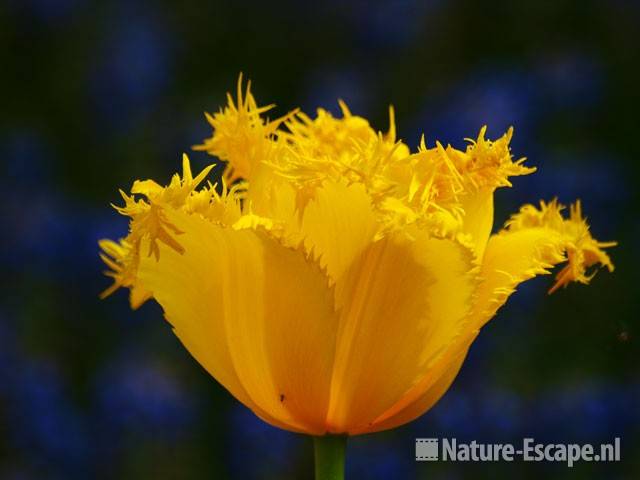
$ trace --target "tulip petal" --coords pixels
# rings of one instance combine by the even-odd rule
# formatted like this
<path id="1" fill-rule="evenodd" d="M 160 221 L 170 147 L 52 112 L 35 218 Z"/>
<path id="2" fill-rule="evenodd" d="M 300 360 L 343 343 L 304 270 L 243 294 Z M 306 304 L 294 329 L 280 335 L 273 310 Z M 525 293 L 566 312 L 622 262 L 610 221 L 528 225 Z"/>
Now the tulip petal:
<path id="1" fill-rule="evenodd" d="M 494 208 L 493 200 L 494 190 L 486 187 L 475 192 L 466 194 L 461 197 L 461 205 L 465 213 L 463 225 L 463 229 L 464 233 L 470 234 L 473 240 L 477 258 L 482 259 L 493 226 Z"/>
<path id="2" fill-rule="evenodd" d="M 261 232 L 224 228 L 201 218 L 169 210 L 166 217 L 183 233 L 177 237 L 184 250 L 182 255 L 162 245 L 158 262 L 152 256 L 141 261 L 140 277 L 144 285 L 162 306 L 177 335 L 196 359 L 237 398 L 268 422 L 290 430 L 322 434 L 328 406 L 328 395 L 334 354 L 337 319 L 333 305 L 333 292 L 320 268 L 301 252 L 288 248 Z"/>
<path id="3" fill-rule="evenodd" d="M 355 434 L 370 433 L 395 428 L 416 419 L 430 409 L 448 390 L 458 373 L 466 356 L 469 346 L 477 335 L 468 333 L 457 338 L 447 351 L 427 373 L 423 379 L 408 392 L 395 404 L 372 423 L 354 432 Z"/>
<path id="4" fill-rule="evenodd" d="M 301 233 L 304 237 L 305 247 L 319 257 L 321 265 L 326 269 L 329 276 L 334 280 L 339 278 L 352 263 L 355 258 L 371 243 L 378 227 L 369 195 L 362 184 L 350 184 L 328 181 L 316 191 L 316 195 L 305 208 L 302 223 Z"/>
<path id="5" fill-rule="evenodd" d="M 336 286 L 337 306 L 341 313 L 328 419 L 328 430 L 335 433 L 356 431 L 369 425 L 392 406 L 430 371 L 434 363 L 463 330 L 476 284 L 472 252 L 455 241 L 429 238 L 427 234 L 419 234 L 411 239 L 400 232 L 372 244 L 363 252 Z"/>
<path id="6" fill-rule="evenodd" d="M 488 321 L 506 301 L 520 283 L 541 274 L 549 274 L 552 267 L 562 262 L 569 262 L 556 278 L 557 282 L 549 293 L 571 281 L 588 283 L 592 276 L 586 274 L 586 269 L 598 263 L 612 271 L 614 266 L 602 248 L 613 246 L 615 242 L 599 242 L 590 235 L 588 226 L 582 216 L 579 202 L 572 207 L 570 218 L 564 218 L 561 214 L 563 206 L 554 201 L 549 203 L 542 202 L 539 209 L 532 205 L 526 205 L 507 222 L 506 228 L 491 236 L 488 242 L 481 269 L 481 276 L 483 280 L 479 286 L 473 313 L 473 322 L 477 329 Z"/>

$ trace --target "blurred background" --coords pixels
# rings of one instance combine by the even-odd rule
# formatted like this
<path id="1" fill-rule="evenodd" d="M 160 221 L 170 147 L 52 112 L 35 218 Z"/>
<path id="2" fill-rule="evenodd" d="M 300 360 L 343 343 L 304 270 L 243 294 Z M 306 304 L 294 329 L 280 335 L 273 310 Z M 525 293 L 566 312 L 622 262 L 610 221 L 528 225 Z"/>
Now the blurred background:
<path id="1" fill-rule="evenodd" d="M 575 284 L 549 297 L 550 276 L 526 283 L 481 334 L 453 387 L 433 410 L 404 428 L 351 440 L 347 464 L 348 478 L 640 478 L 640 394 L 638 312 L 640 258 L 637 179 L 640 150 L 638 113 L 640 3 L 627 1 L 487 2 L 437 0 L 300 2 L 119 0 L 96 2 L 77 0 L 4 0 L 0 6 L 2 110 L 0 129 L 2 212 L 0 315 L 0 479 L 212 479 L 311 478 L 311 440 L 264 425 L 205 373 L 174 338 L 157 305 L 150 302 L 134 314 L 123 291 L 101 302 L 97 294 L 109 285 L 97 253 L 97 239 L 123 237 L 128 225 L 109 205 L 138 177 L 167 181 L 180 166 L 180 155 L 211 133 L 201 113 L 218 109 L 241 70 L 252 79 L 259 103 L 278 103 L 277 115 L 299 105 L 312 113 L 317 105 L 337 111 L 337 97 L 385 131 L 388 103 L 396 107 L 400 137 L 415 147 L 421 134 L 461 148 L 486 123 L 492 139 L 514 124 L 513 152 L 539 168 L 535 175 L 514 179 L 515 188 L 497 192 L 497 227 L 521 204 L 557 196 L 565 204 L 581 197 L 596 238 L 621 242 L 612 252 L 617 272 L 599 274 L 588 288 Z M 564 464 L 504 463 L 491 464 L 415 463 L 414 438 L 444 436 L 495 443 L 533 437 L 542 441 L 603 443 L 622 437 L 622 462 L 615 464 L 580 464 L 569 470 Z M 190 152 L 196 170 L 212 161 L 204 153 Z"/>

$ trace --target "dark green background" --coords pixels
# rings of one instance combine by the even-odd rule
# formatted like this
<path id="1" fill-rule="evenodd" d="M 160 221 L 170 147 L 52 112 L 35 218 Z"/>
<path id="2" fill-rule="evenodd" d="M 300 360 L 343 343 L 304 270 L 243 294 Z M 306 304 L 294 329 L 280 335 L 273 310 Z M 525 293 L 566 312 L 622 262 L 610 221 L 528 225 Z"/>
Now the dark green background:
<path id="1" fill-rule="evenodd" d="M 389 2 L 212 2 L 37 0 L 9 0 L 0 6 L 2 202 L 2 287 L 0 295 L 0 479 L 151 478 L 310 478 L 312 461 L 310 440 L 272 429 L 253 417 L 208 376 L 175 340 L 158 307 L 150 303 L 137 312 L 130 312 L 123 292 L 101 303 L 96 295 L 109 284 L 97 255 L 97 239 L 125 235 L 127 223 L 108 207 L 138 177 L 166 181 L 179 168 L 181 153 L 210 134 L 201 112 L 217 110 L 241 70 L 252 79 L 258 101 L 278 104 L 277 114 L 299 105 L 311 113 L 317 105 L 336 110 L 338 96 L 381 129 L 386 129 L 387 104 L 395 104 L 400 136 L 415 147 L 421 134 L 460 147 L 486 123 L 493 138 L 514 124 L 513 154 L 526 157 L 540 172 L 514 181 L 514 188 L 497 192 L 496 226 L 521 204 L 557 195 L 565 204 L 581 197 L 596 238 L 621 242 L 611 253 L 618 270 L 598 275 L 589 287 L 574 285 L 549 297 L 545 293 L 553 279 L 539 278 L 523 286 L 480 336 L 452 389 L 433 410 L 412 425 L 351 441 L 347 468 L 351 478 L 633 478 L 640 475 L 640 386 L 637 317 L 640 225 L 638 221 L 639 3 L 626 1 L 546 2 L 395 1 Z M 507 463 L 489 464 L 415 463 L 414 438 L 434 436 L 491 442 L 518 441 L 525 435 L 552 442 L 606 442 L 622 437 L 622 461 L 617 464 L 580 464 L 572 469 L 557 464 Z M 212 161 L 203 153 L 190 154 L 197 169 Z"/>

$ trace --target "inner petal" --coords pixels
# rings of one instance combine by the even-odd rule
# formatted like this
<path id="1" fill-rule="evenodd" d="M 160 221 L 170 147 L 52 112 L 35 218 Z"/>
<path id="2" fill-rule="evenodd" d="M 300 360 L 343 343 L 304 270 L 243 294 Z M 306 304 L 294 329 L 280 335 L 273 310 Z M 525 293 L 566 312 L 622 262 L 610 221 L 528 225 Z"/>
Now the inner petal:
<path id="1" fill-rule="evenodd" d="M 426 234 L 418 233 L 411 238 L 404 234 L 389 236 L 370 245 L 358 258 L 336 285 L 336 301 L 340 316 L 329 412 L 327 422 L 329 430 L 336 433 L 362 428 L 390 408 L 429 372 L 431 365 L 463 329 L 475 284 L 475 273 L 471 251 L 455 241 L 428 238 Z"/>

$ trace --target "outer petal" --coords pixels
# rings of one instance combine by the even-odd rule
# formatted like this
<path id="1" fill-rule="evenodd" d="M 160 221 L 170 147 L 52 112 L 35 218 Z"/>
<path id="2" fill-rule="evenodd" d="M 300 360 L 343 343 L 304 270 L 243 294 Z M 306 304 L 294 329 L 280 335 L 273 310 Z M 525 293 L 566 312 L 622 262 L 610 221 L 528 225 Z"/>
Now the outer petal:
<path id="1" fill-rule="evenodd" d="M 475 275 L 471 252 L 459 244 L 449 240 L 430 239 L 420 233 L 415 240 L 400 234 L 372 243 L 359 257 L 336 286 L 337 305 L 341 313 L 338 335 L 335 366 L 331 390 L 331 401 L 327 423 L 330 431 L 356 433 L 368 427 L 425 377 L 447 347 L 463 330 L 475 284 Z M 448 371 L 446 367 L 433 375 L 437 377 Z"/>
<path id="2" fill-rule="evenodd" d="M 579 202 L 572 208 L 570 218 L 564 219 L 560 213 L 563 207 L 554 201 L 548 204 L 541 202 L 540 210 L 527 204 L 507 223 L 507 227 L 489 239 L 483 261 L 481 271 L 482 282 L 479 287 L 473 313 L 473 323 L 478 328 L 489 320 L 506 301 L 518 284 L 540 274 L 548 274 L 553 266 L 568 260 L 568 265 L 558 274 L 556 283 L 551 292 L 573 280 L 587 284 L 591 277 L 585 274 L 586 269 L 598 263 L 613 271 L 613 265 L 608 256 L 601 248 L 615 245 L 615 242 L 607 243 L 599 242 L 592 238 L 582 217 Z"/>
<path id="3" fill-rule="evenodd" d="M 371 433 L 397 427 L 413 420 L 427 412 L 448 390 L 458 373 L 466 356 L 470 344 L 476 337 L 476 333 L 466 332 L 455 340 L 447 349 L 446 353 L 440 357 L 421 380 L 395 404 L 381 415 L 373 422 L 355 433 Z"/>
<path id="4" fill-rule="evenodd" d="M 520 213 L 512 217 L 506 229 L 490 238 L 484 256 L 481 272 L 482 279 L 475 296 L 474 306 L 467 320 L 462 334 L 449 344 L 446 351 L 420 381 L 391 408 L 374 421 L 371 425 L 363 428 L 355 433 L 365 433 L 392 428 L 412 420 L 430 408 L 444 393 L 455 376 L 471 344 L 477 335 L 479 328 L 490 319 L 513 291 L 517 284 L 538 274 L 549 273 L 548 268 L 567 259 L 569 263 L 557 276 L 559 286 L 570 280 L 585 282 L 589 280 L 584 269 L 599 262 L 611 269 L 612 265 L 608 257 L 600 248 L 612 245 L 595 241 L 588 232 L 588 227 L 582 218 L 578 203 L 572 210 L 570 218 L 564 219 L 560 214 L 562 207 L 554 202 L 548 204 L 542 204 L 539 211 L 530 205 L 523 207 Z"/>
<path id="5" fill-rule="evenodd" d="M 250 230 L 237 231 L 217 226 L 203 219 L 170 210 L 167 217 L 183 234 L 178 237 L 185 254 L 162 247 L 159 262 L 152 257 L 142 260 L 139 277 L 162 306 L 177 335 L 196 359 L 237 398 L 267 421 L 283 428 L 315 434 L 323 434 L 334 354 L 337 319 L 333 306 L 333 292 L 327 285 L 326 275 L 300 252 L 285 247 L 263 234 Z"/>

